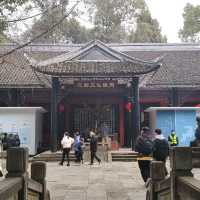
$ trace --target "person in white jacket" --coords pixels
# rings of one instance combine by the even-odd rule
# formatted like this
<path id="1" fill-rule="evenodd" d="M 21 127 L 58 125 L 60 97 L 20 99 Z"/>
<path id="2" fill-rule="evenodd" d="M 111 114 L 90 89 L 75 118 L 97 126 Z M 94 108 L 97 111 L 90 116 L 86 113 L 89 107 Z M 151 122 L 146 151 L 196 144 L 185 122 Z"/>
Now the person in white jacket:
<path id="1" fill-rule="evenodd" d="M 69 155 L 71 149 L 74 142 L 74 139 L 70 137 L 68 132 L 65 132 L 63 137 L 61 141 L 62 151 L 63 149 L 62 158 L 62 159 L 60 163 L 58 164 L 63 165 L 65 157 L 66 154 L 67 160 L 67 166 L 70 166 L 70 162 Z"/>

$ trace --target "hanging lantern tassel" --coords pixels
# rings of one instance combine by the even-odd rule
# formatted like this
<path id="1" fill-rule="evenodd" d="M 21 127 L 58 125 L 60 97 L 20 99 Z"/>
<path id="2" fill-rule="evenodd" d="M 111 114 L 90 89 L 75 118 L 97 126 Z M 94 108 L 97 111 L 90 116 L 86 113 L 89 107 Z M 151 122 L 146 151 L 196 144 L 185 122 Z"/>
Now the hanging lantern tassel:
<path id="1" fill-rule="evenodd" d="M 131 112 L 133 108 L 133 106 L 131 102 L 128 102 L 125 107 L 128 112 Z"/>

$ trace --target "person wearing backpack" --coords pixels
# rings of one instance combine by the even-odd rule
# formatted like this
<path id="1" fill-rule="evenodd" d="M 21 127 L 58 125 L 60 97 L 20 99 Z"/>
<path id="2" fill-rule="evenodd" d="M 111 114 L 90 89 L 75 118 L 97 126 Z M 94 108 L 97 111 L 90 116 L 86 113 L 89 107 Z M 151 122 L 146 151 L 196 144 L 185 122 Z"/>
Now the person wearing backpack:
<path id="1" fill-rule="evenodd" d="M 138 163 L 142 177 L 145 183 L 150 176 L 150 163 L 152 159 L 152 157 L 151 155 L 153 151 L 153 142 L 152 140 L 153 138 L 150 130 L 149 127 L 143 127 L 141 131 L 141 135 L 136 139 L 136 144 L 135 149 L 139 154 L 138 159 Z"/>
<path id="2" fill-rule="evenodd" d="M 165 166 L 165 172 L 166 176 L 168 174 L 166 166 L 166 160 L 169 154 L 169 145 L 167 140 L 163 135 L 161 129 L 155 129 L 155 135 L 156 133 L 155 138 L 153 144 L 153 159 L 157 161 L 161 161 L 164 162 Z"/>

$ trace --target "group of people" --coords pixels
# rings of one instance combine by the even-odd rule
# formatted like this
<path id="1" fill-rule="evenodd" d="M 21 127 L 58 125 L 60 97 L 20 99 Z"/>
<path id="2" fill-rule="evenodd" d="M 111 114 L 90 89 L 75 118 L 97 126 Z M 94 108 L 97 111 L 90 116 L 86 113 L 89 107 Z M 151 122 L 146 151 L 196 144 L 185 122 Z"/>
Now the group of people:
<path id="1" fill-rule="evenodd" d="M 167 140 L 162 133 L 161 129 L 155 129 L 155 133 L 151 133 L 150 129 L 147 127 L 143 127 L 141 131 L 141 135 L 137 138 L 136 143 L 135 150 L 139 153 L 138 162 L 138 163 L 143 180 L 144 180 L 145 183 L 150 176 L 150 166 L 151 160 L 161 161 L 165 163 L 167 158 L 169 154 L 169 146 L 177 146 L 178 144 L 178 138 L 174 130 L 172 130 Z M 166 167 L 165 168 L 165 174 L 167 175 L 168 173 Z"/>
<path id="2" fill-rule="evenodd" d="M 65 159 L 65 155 L 67 159 L 67 166 L 70 166 L 70 161 L 69 154 L 72 148 L 74 148 L 75 158 L 76 156 L 76 162 L 81 162 L 83 163 L 84 144 L 84 140 L 85 139 L 81 138 L 79 131 L 76 131 L 74 138 L 70 136 L 69 132 L 66 131 L 61 141 L 62 153 L 62 159 L 60 163 L 58 164 L 63 165 Z M 92 165 L 94 162 L 94 157 L 98 162 L 100 165 L 101 159 L 96 155 L 98 144 L 98 138 L 93 130 L 91 130 L 90 133 L 90 146 L 91 160 L 90 164 Z"/>

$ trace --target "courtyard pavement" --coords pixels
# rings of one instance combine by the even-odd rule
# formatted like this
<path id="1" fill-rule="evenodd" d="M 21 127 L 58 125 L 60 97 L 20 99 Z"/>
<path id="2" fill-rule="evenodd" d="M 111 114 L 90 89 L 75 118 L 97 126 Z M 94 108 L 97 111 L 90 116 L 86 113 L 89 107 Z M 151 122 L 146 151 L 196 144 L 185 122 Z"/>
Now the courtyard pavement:
<path id="1" fill-rule="evenodd" d="M 82 165 L 77 164 L 72 162 L 70 168 L 65 165 L 61 166 L 54 162 L 48 162 L 47 165 L 47 186 L 50 191 L 51 199 L 54 200 L 145 200 L 145 188 L 144 183 L 141 178 L 137 164 L 137 162 L 113 162 L 107 163 L 95 164 L 91 166 L 86 163 Z"/>

